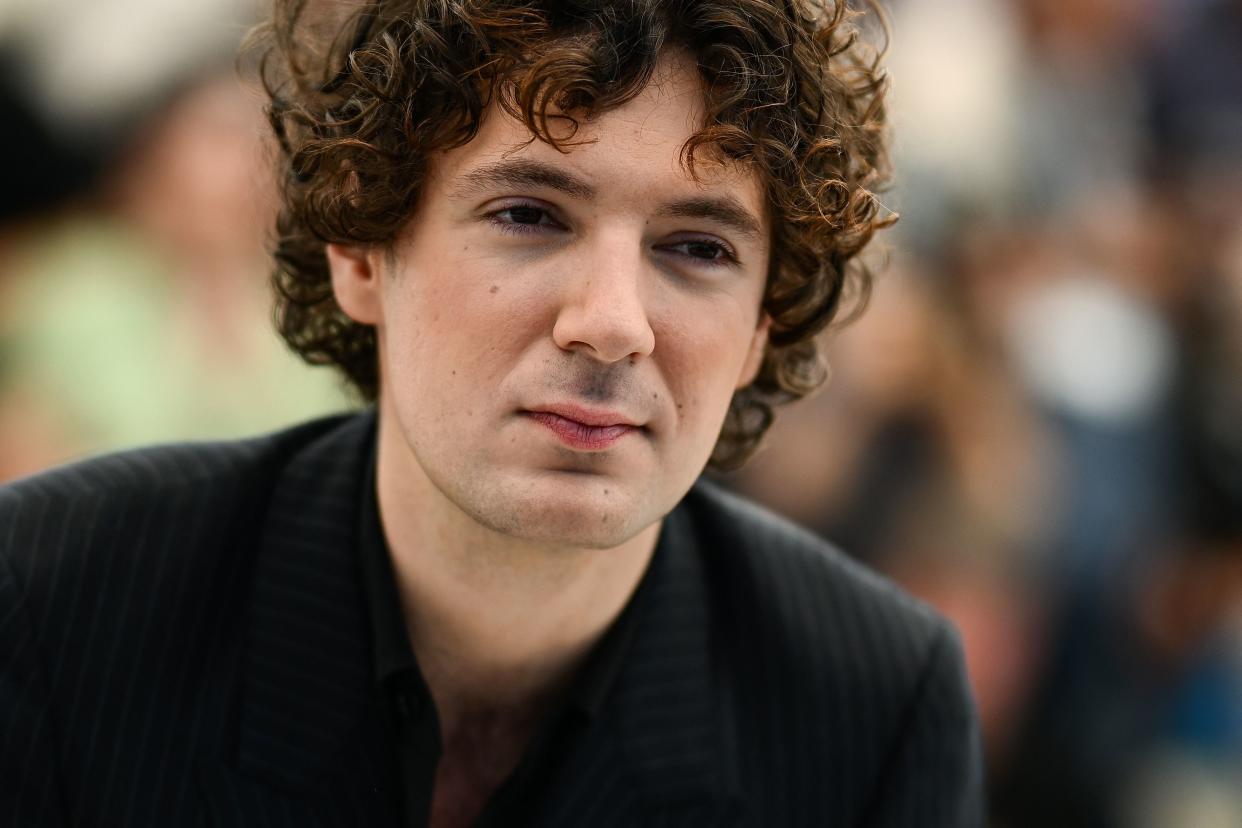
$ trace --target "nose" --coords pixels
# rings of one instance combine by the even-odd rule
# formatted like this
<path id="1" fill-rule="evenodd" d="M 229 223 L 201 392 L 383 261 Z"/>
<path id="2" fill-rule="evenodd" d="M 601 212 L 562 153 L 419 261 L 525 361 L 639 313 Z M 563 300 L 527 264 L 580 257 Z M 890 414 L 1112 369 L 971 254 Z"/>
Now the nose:
<path id="1" fill-rule="evenodd" d="M 553 339 L 560 348 L 569 351 L 581 351 L 604 363 L 614 363 L 627 358 L 650 355 L 654 348 L 655 338 L 643 296 L 644 261 L 640 243 L 596 244 L 570 278 L 553 330 Z"/>

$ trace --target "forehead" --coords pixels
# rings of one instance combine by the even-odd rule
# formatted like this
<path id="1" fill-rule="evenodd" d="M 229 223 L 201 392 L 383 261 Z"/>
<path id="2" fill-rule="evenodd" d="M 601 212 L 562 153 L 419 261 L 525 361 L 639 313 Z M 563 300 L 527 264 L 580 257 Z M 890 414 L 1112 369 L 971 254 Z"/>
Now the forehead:
<path id="1" fill-rule="evenodd" d="M 762 181 L 752 169 L 722 160 L 709 146 L 696 151 L 694 173 L 690 173 L 683 150 L 688 139 L 703 126 L 705 103 L 703 83 L 691 58 L 675 53 L 661 57 L 648 84 L 628 102 L 589 118 L 576 118 L 576 132 L 569 121 L 552 117 L 548 126 L 559 147 L 536 138 L 526 125 L 493 103 L 486 112 L 478 134 L 466 145 L 436 154 L 431 160 L 432 189 L 457 193 L 479 181 L 480 171 L 531 162 L 528 166 L 559 170 L 588 189 L 578 194 L 585 199 L 627 199 L 651 205 L 675 197 L 684 199 L 688 194 L 723 195 L 736 201 L 757 218 L 765 216 Z"/>

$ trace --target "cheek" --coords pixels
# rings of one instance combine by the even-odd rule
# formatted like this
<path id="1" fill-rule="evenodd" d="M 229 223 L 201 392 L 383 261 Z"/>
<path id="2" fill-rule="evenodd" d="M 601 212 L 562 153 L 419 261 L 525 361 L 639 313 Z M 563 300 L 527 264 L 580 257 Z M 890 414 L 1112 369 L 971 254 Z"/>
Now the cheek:
<path id="1" fill-rule="evenodd" d="M 714 427 L 725 415 L 746 356 L 753 331 L 748 324 L 731 313 L 700 311 L 695 314 L 678 314 L 679 324 L 665 326 L 663 371 L 677 404 L 677 418 L 687 424 L 703 422 Z M 702 319 L 704 323 L 688 324 L 688 319 Z"/>
<path id="2" fill-rule="evenodd" d="M 384 310 L 389 332 L 388 354 L 395 376 L 427 392 L 434 391 L 433 398 L 477 394 L 485 395 L 505 378 L 520 356 L 542 329 L 546 300 L 522 289 L 522 285 L 474 261 L 442 257 L 438 263 L 413 263 L 394 283 Z"/>

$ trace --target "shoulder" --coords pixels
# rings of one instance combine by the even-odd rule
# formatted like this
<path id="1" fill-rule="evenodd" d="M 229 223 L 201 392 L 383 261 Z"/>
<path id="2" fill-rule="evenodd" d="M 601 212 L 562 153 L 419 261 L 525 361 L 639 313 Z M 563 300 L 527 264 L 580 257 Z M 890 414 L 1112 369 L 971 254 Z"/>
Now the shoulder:
<path id="1" fill-rule="evenodd" d="M 321 436 L 348 425 L 358 416 L 339 416 L 314 421 L 274 433 L 243 440 L 161 445 L 102 455 L 50 470 L 0 487 L 0 560 L 11 568 L 18 581 L 36 590 L 44 581 L 56 580 L 65 568 L 100 566 L 119 556 L 135 565 L 150 563 L 151 556 L 170 555 L 185 558 L 202 540 L 217 548 L 237 546 L 262 511 L 276 479 L 291 457 Z"/>
<path id="2" fill-rule="evenodd" d="M 791 801 L 821 787 L 828 798 L 866 824 L 889 824 L 863 816 L 865 807 L 874 810 L 889 790 L 902 803 L 911 797 L 900 786 L 919 778 L 936 779 L 941 791 L 928 794 L 927 801 L 973 803 L 977 796 L 976 724 L 958 634 L 946 619 L 887 579 L 852 560 L 824 540 L 755 504 L 701 481 L 686 498 L 714 605 L 713 616 L 721 667 L 735 689 L 734 722 L 746 756 L 771 753 L 777 744 L 798 758 L 776 789 Z M 974 819 L 928 819 L 928 825 L 975 824 Z M 774 799 L 763 806 L 775 810 L 785 806 Z M 764 774 L 762 766 L 748 767 L 747 773 Z M 837 779 L 836 786 L 822 786 L 827 778 Z"/>
<path id="3" fill-rule="evenodd" d="M 771 633 L 792 638 L 792 643 L 801 647 L 838 645 L 849 630 L 881 637 L 897 651 L 924 650 L 946 628 L 946 622 L 933 608 L 913 597 L 884 576 L 855 561 L 833 545 L 795 523 L 707 481 L 700 481 L 686 499 L 710 568 L 719 571 L 736 598 L 744 599 L 771 619 Z"/>
<path id="4" fill-rule="evenodd" d="M 778 695 L 811 718 L 830 709 L 856 711 L 850 724 L 861 740 L 881 744 L 895 737 L 895 728 L 914 705 L 931 676 L 943 671 L 964 675 L 957 631 L 934 609 L 909 594 L 887 578 L 863 566 L 821 538 L 762 507 L 702 481 L 686 499 L 710 582 L 724 655 L 760 696 Z M 806 719 L 790 723 L 804 728 Z"/>

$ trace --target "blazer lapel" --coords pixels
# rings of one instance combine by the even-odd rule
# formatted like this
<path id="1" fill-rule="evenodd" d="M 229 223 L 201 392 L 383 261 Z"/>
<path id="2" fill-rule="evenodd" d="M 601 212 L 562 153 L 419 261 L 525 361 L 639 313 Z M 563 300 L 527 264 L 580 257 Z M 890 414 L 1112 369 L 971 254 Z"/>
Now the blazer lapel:
<path id="1" fill-rule="evenodd" d="M 559 826 L 604 825 L 657 825 L 722 826 L 743 824 L 746 815 L 732 725 L 730 685 L 719 669 L 713 636 L 711 595 L 693 520 L 682 506 L 667 517 L 648 575 L 648 591 L 633 644 L 612 696 L 582 743 L 568 757 L 563 778 L 553 790 L 554 802 L 545 810 L 542 824 Z"/>
<path id="2" fill-rule="evenodd" d="M 278 479 L 266 517 L 253 577 L 242 669 L 236 771 L 221 767 L 206 771 L 205 779 L 219 824 L 230 824 L 233 814 L 244 823 L 246 813 L 313 814 L 314 819 L 296 824 L 384 824 L 391 821 L 388 806 L 391 767 L 376 731 L 381 726 L 373 705 L 368 633 L 355 553 L 359 523 L 359 506 L 366 460 L 374 433 L 374 415 L 356 416 L 294 454 Z M 340 820 L 327 818 L 336 811 Z"/>

